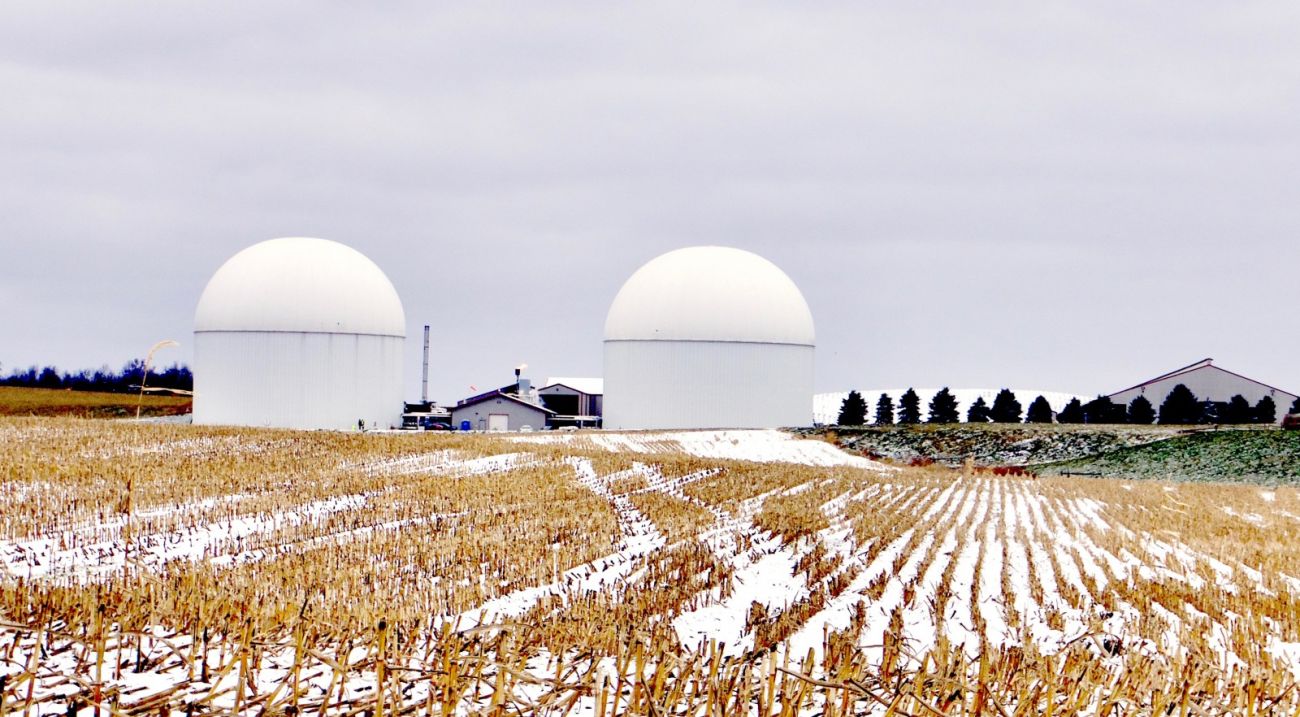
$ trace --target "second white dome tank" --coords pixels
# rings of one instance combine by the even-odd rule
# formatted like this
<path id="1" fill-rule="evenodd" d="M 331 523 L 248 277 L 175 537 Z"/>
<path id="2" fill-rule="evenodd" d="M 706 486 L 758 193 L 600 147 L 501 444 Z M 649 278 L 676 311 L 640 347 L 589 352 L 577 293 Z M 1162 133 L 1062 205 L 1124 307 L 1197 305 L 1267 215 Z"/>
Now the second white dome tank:
<path id="1" fill-rule="evenodd" d="M 757 254 L 729 247 L 703 246 L 675 250 L 649 261 L 627 280 L 610 306 L 605 325 L 605 376 L 604 427 L 612 429 L 758 427 L 797 426 L 811 424 L 815 330 L 812 315 L 800 290 L 780 268 Z"/>

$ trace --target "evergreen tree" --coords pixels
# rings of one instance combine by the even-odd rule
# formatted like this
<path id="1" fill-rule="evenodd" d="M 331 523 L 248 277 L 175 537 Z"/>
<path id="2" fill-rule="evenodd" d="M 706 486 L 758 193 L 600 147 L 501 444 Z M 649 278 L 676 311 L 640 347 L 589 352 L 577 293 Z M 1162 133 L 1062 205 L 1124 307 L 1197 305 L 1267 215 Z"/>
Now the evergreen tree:
<path id="1" fill-rule="evenodd" d="M 989 408 L 982 396 L 977 398 L 968 411 L 967 418 L 967 423 L 986 423 L 990 421 Z"/>
<path id="2" fill-rule="evenodd" d="M 1156 413 L 1154 408 L 1150 402 L 1145 396 L 1139 395 L 1133 399 L 1128 406 L 1127 411 L 1127 418 L 1129 423 L 1141 425 L 1148 425 L 1154 423 L 1156 417 Z"/>
<path id="3" fill-rule="evenodd" d="M 1020 423 L 1022 414 L 1022 407 L 1011 390 L 1004 388 L 996 395 L 990 411 L 990 419 L 996 423 Z"/>
<path id="4" fill-rule="evenodd" d="M 1292 404 L 1290 408 L 1289 413 L 1300 414 L 1300 397 L 1298 397 Z"/>
<path id="5" fill-rule="evenodd" d="M 919 397 L 913 389 L 909 388 L 899 400 L 898 421 L 901 424 L 916 424 L 920 423 L 920 402 Z"/>
<path id="6" fill-rule="evenodd" d="M 1269 424 L 1277 422 L 1277 415 L 1276 405 L 1272 397 L 1266 395 L 1257 403 L 1254 409 L 1254 422 L 1261 424 Z"/>
<path id="7" fill-rule="evenodd" d="M 867 404 L 857 390 L 851 390 L 842 403 L 836 425 L 845 426 L 860 426 L 866 423 Z"/>
<path id="8" fill-rule="evenodd" d="M 1126 407 L 1122 405 L 1117 405 L 1107 396 L 1100 395 L 1081 407 L 1085 423 L 1094 424 L 1102 424 L 1123 423 L 1127 422 L 1127 416 Z"/>
<path id="9" fill-rule="evenodd" d="M 1053 423 L 1053 413 L 1049 403 L 1043 396 L 1039 395 L 1031 403 L 1027 411 L 1025 423 Z"/>
<path id="10" fill-rule="evenodd" d="M 7 376 L 0 376 L 0 385 L 27 387 L 58 388 L 85 391 L 115 392 L 128 391 L 131 384 L 138 387 L 143 366 L 138 360 L 125 365 L 121 374 L 114 372 L 106 366 L 96 371 L 84 370 L 77 372 L 60 372 L 54 365 L 41 368 L 34 366 L 24 369 L 15 369 Z M 189 368 L 175 363 L 171 368 L 151 373 L 150 386 L 193 390 L 193 377 Z"/>
<path id="11" fill-rule="evenodd" d="M 46 366 L 41 372 L 37 380 L 36 385 L 41 388 L 58 388 L 62 386 L 62 380 L 57 370 L 51 366 Z"/>
<path id="12" fill-rule="evenodd" d="M 1200 418 L 1201 408 L 1197 398 L 1188 387 L 1180 383 L 1175 386 L 1166 397 L 1160 408 L 1158 423 L 1165 425 L 1185 425 L 1194 423 Z"/>
<path id="13" fill-rule="evenodd" d="M 1223 405 L 1226 409 L 1226 404 L 1220 404 L 1211 400 L 1207 399 L 1200 402 L 1200 413 L 1197 422 L 1201 424 L 1217 424 L 1222 422 L 1220 406 Z"/>
<path id="14" fill-rule="evenodd" d="M 1252 422 L 1253 413 L 1253 408 L 1245 397 L 1238 394 L 1231 397 L 1220 414 L 1220 420 L 1226 424 L 1244 424 Z"/>
<path id="15" fill-rule="evenodd" d="M 1057 419 L 1059 423 L 1067 424 L 1078 424 L 1084 422 L 1084 417 L 1082 405 L 1077 397 L 1071 399 L 1058 415 Z"/>
<path id="16" fill-rule="evenodd" d="M 947 424 L 960 422 L 960 417 L 957 400 L 951 393 L 948 388 L 944 387 L 936 393 L 929 404 L 928 423 Z"/>
<path id="17" fill-rule="evenodd" d="M 894 422 L 894 403 L 892 399 L 888 394 L 882 393 L 877 401 L 874 424 L 877 425 L 892 425 Z"/>

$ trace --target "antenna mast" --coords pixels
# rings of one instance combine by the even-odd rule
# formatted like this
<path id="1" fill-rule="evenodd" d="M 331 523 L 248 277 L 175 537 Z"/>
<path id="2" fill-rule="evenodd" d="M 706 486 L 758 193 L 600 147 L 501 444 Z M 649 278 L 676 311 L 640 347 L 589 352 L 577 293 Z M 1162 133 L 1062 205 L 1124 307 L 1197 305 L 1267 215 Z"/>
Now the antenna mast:
<path id="1" fill-rule="evenodd" d="M 430 325 L 424 325 L 423 359 L 422 376 L 422 389 L 421 398 L 422 402 L 427 404 L 428 400 L 429 351 L 430 341 Z"/>

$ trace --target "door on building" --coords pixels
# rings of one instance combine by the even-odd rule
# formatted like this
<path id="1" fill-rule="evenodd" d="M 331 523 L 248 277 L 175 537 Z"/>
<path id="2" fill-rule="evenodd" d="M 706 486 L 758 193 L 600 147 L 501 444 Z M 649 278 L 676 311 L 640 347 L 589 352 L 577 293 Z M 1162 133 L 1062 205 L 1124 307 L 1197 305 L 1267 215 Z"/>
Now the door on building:
<path id="1" fill-rule="evenodd" d="M 509 431 L 509 414 L 489 414 L 488 419 L 488 432 L 494 432 Z"/>

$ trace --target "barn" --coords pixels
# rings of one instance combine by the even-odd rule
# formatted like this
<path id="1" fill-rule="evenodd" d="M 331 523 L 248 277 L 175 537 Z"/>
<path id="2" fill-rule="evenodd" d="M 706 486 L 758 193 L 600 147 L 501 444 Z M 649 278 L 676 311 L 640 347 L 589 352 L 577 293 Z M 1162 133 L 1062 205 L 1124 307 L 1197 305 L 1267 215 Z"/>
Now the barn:
<path id="1" fill-rule="evenodd" d="M 1240 395 L 1253 406 L 1266 396 L 1271 397 L 1277 408 L 1277 423 L 1281 421 L 1297 398 L 1295 394 L 1233 372 L 1213 364 L 1213 358 L 1207 358 L 1108 395 L 1114 403 L 1126 405 L 1139 396 L 1144 396 L 1157 410 L 1175 385 L 1183 384 L 1200 400 L 1226 404 L 1233 396 Z"/>
<path id="2" fill-rule="evenodd" d="M 542 406 L 501 390 L 496 390 L 466 399 L 450 409 L 451 418 L 453 427 L 468 430 L 499 432 L 503 431 L 540 430 L 547 427 L 549 419 L 555 413 Z"/>

